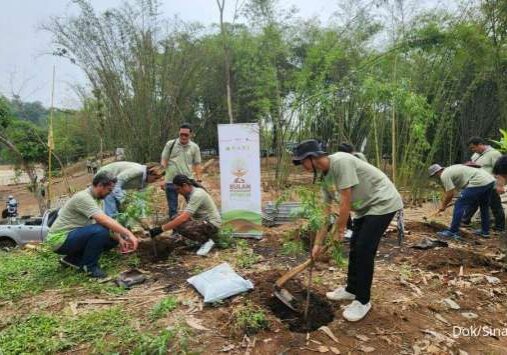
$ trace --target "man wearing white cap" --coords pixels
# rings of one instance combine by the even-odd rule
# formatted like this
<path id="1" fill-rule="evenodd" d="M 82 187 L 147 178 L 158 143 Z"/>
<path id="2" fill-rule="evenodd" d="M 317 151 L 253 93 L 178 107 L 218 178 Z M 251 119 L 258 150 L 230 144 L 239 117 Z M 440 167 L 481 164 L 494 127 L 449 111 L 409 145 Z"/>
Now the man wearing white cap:
<path id="1" fill-rule="evenodd" d="M 476 204 L 480 206 L 481 222 L 481 229 L 474 233 L 486 238 L 489 237 L 489 200 L 495 184 L 495 179 L 489 173 L 482 169 L 467 166 L 459 164 L 445 168 L 437 164 L 432 164 L 428 170 L 430 177 L 436 176 L 439 177 L 445 190 L 445 194 L 438 212 L 443 212 L 448 206 L 457 190 L 462 190 L 458 198 L 455 203 L 451 225 L 449 229 L 436 233 L 441 237 L 459 239 L 459 229 L 462 218 L 466 210 L 472 207 Z"/>

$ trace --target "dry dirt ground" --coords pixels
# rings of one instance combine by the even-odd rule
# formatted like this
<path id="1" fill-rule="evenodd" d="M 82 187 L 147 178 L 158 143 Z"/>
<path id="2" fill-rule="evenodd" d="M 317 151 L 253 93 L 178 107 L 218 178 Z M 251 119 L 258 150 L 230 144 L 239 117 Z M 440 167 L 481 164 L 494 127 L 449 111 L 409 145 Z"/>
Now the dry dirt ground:
<path id="1" fill-rule="evenodd" d="M 507 275 L 499 244 L 500 236 L 494 235 L 490 240 L 478 239 L 464 229 L 464 242 L 449 242 L 449 246 L 426 250 L 418 250 L 411 247 L 426 237 L 431 237 L 450 220 L 449 213 L 430 223 L 425 223 L 421 218 L 430 211 L 430 206 L 407 209 L 405 218 L 407 234 L 402 247 L 398 246 L 396 229 L 391 227 L 383 239 L 377 257 L 372 293 L 372 310 L 365 319 L 356 323 L 346 322 L 341 315 L 345 303 L 326 301 L 325 293 L 345 283 L 347 271 L 329 262 L 319 262 L 314 269 L 309 317 L 306 323 L 300 315 L 289 310 L 272 297 L 272 288 L 276 278 L 305 259 L 304 255 L 291 257 L 284 254 L 282 248 L 285 235 L 298 228 L 302 222 L 264 229 L 264 239 L 247 243 L 260 258 L 253 266 L 238 267 L 238 254 L 233 250 L 214 250 L 205 258 L 194 255 L 196 250 L 170 241 L 164 236 L 157 237 L 157 258 L 153 252 L 152 240 L 143 240 L 138 253 L 141 261 L 140 268 L 148 274 L 148 281 L 121 296 L 108 298 L 114 304 L 122 303 L 136 316 L 142 320 L 157 301 L 170 294 L 175 295 L 185 306 L 157 321 L 169 326 L 177 319 L 184 319 L 191 325 L 199 324 L 190 344 L 200 351 L 210 354 L 299 354 L 332 353 L 415 354 L 507 354 Z M 214 306 L 203 304 L 201 296 L 186 282 L 186 278 L 225 261 L 229 262 L 237 272 L 254 283 L 254 288 L 251 292 L 234 297 Z M 57 312 L 81 312 L 88 307 L 108 307 L 104 305 L 89 304 L 76 310 L 76 301 L 94 296 L 83 294 L 61 294 L 57 288 L 34 297 L 0 307 L 0 318 L 35 309 Z M 267 313 L 270 328 L 249 336 L 231 329 L 231 314 L 245 303 L 256 305 Z M 287 288 L 302 298 L 306 297 L 307 271 L 288 284 Z M 206 183 L 216 197 L 220 196 L 218 175 L 211 170 Z M 30 200 L 19 186 L 1 190 L 15 193 L 28 210 Z M 71 179 L 75 186 L 85 186 L 91 176 L 81 172 Z M 262 200 L 268 201 L 274 197 L 267 187 Z M 83 354 L 87 353 L 85 346 L 76 351 Z M 161 191 L 158 200 L 163 204 L 164 198 Z M 470 334 L 470 329 L 481 332 L 477 335 Z M 311 180 L 311 176 L 302 177 Z"/>

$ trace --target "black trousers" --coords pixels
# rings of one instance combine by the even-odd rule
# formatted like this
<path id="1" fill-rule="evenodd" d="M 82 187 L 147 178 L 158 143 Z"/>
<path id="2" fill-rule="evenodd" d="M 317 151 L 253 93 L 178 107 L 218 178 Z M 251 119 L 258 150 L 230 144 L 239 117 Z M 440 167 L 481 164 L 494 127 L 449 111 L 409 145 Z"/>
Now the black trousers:
<path id="1" fill-rule="evenodd" d="M 490 202 L 489 206 L 491 210 L 494 217 L 495 223 L 495 227 L 501 230 L 505 229 L 505 215 L 500 196 L 494 189 L 490 196 Z M 476 205 L 471 208 L 465 211 L 465 215 L 463 217 L 463 222 L 469 224 L 473 216 L 477 211 L 480 206 Z"/>
<path id="2" fill-rule="evenodd" d="M 394 212 L 384 215 L 368 215 L 359 219 L 354 219 L 353 228 L 353 233 L 350 242 L 350 247 L 348 271 L 347 284 L 346 291 L 355 295 L 357 300 L 363 304 L 367 304 L 370 299 L 370 292 L 373 278 L 375 258 L 380 240 L 393 218 L 396 212 Z"/>

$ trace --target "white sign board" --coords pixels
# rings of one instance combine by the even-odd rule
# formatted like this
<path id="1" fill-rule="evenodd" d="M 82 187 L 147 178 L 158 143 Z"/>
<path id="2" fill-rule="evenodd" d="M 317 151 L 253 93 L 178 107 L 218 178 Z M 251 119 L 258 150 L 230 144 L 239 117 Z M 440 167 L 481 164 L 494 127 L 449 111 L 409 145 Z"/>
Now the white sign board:
<path id="1" fill-rule="evenodd" d="M 260 238 L 262 237 L 261 198 L 260 146 L 258 125 L 251 123 L 243 123 L 241 124 L 224 124 L 218 125 L 219 148 L 221 183 L 221 196 L 222 216 L 224 224 L 233 228 L 234 234 L 238 236 Z"/>

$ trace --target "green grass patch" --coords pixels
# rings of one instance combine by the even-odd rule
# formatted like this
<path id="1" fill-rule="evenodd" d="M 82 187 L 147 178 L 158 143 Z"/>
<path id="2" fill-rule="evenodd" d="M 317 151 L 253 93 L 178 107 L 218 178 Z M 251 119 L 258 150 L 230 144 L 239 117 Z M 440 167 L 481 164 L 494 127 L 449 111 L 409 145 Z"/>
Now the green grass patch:
<path id="1" fill-rule="evenodd" d="M 165 316 L 172 311 L 177 308 L 178 304 L 178 302 L 176 298 L 172 296 L 170 296 L 165 298 L 156 304 L 153 308 L 150 313 L 150 319 L 152 320 L 156 320 L 161 318 Z"/>
<path id="2" fill-rule="evenodd" d="M 232 326 L 234 331 L 237 332 L 249 334 L 254 334 L 264 329 L 267 329 L 269 325 L 265 311 L 261 308 L 252 304 L 248 301 L 244 306 L 237 309 L 233 311 L 232 316 Z"/>
<path id="3" fill-rule="evenodd" d="M 133 327 L 131 317 L 120 307 L 113 307 L 89 312 L 74 317 L 45 314 L 31 315 L 14 323 L 0 332 L 1 355 L 27 354 L 29 353 L 46 354 L 77 349 L 81 349 L 87 353 L 96 354 L 128 353 L 137 354 L 164 354 L 171 353 L 170 349 L 174 349 L 176 353 L 188 353 L 189 331 L 181 325 L 169 330 L 164 330 L 157 334 L 152 334 L 148 332 L 141 332 Z"/>
<path id="4" fill-rule="evenodd" d="M 254 252 L 252 248 L 249 247 L 248 243 L 244 240 L 237 240 L 236 243 L 237 250 L 236 254 L 236 258 L 235 262 L 238 267 L 243 268 L 248 268 L 260 261 L 260 256 Z"/>
<path id="5" fill-rule="evenodd" d="M 53 252 L 46 250 L 37 251 L 16 250 L 9 252 L 0 252 L 0 301 L 14 301 L 18 299 L 35 295 L 42 292 L 47 289 L 59 288 L 65 291 L 72 292 L 72 288 L 76 286 L 81 286 L 95 293 L 120 294 L 125 291 L 121 288 L 107 284 L 100 284 L 93 280 L 91 280 L 84 274 L 72 269 L 62 267 L 58 261 L 60 256 Z M 129 257 L 129 259 L 114 253 L 107 253 L 101 257 L 101 264 L 103 268 L 109 275 L 113 275 L 117 273 L 123 268 L 130 266 L 129 260 L 132 258 L 133 262 L 136 263 L 136 258 Z"/>
<path id="6" fill-rule="evenodd" d="M 73 318 L 45 314 L 31 315 L 27 318 L 17 322 L 0 332 L 0 343 L 3 354 L 42 353 L 52 353 L 67 350 L 82 344 L 89 345 L 88 352 L 103 353 L 127 347 L 135 341 L 136 332 L 130 325 L 130 320 L 119 307 L 108 308 L 108 309 L 89 312 Z"/>

